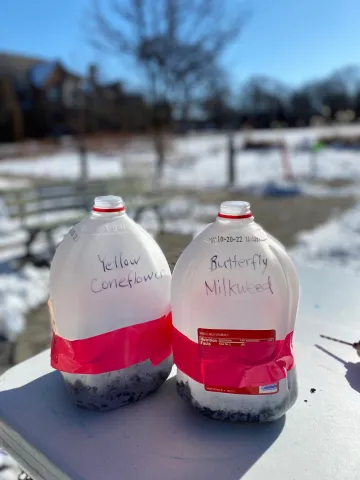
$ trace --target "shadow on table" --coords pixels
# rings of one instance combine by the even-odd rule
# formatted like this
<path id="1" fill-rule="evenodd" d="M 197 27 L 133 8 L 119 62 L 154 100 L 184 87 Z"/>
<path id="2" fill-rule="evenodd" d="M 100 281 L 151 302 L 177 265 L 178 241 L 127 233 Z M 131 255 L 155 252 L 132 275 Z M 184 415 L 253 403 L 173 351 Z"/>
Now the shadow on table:
<path id="1" fill-rule="evenodd" d="M 52 372 L 16 389 L 0 392 L 0 417 L 55 464 L 59 466 L 74 480 L 106 478 L 118 478 L 119 472 L 126 478 L 145 480 L 155 478 L 174 479 L 195 478 L 199 480 L 218 478 L 225 480 L 238 480 L 253 466 L 278 438 L 285 425 L 285 416 L 277 422 L 265 424 L 239 424 L 214 421 L 201 416 L 177 396 L 175 377 L 171 378 L 156 393 L 141 401 L 107 413 L 92 412 L 76 408 L 69 399 L 59 372 Z M 80 459 L 88 458 L 86 462 Z"/>
<path id="2" fill-rule="evenodd" d="M 345 377 L 351 387 L 356 391 L 360 393 L 360 362 L 355 363 L 351 362 L 347 362 L 342 359 L 336 355 L 332 353 L 323 347 L 316 344 L 315 347 L 333 358 L 343 364 L 346 369 Z"/>

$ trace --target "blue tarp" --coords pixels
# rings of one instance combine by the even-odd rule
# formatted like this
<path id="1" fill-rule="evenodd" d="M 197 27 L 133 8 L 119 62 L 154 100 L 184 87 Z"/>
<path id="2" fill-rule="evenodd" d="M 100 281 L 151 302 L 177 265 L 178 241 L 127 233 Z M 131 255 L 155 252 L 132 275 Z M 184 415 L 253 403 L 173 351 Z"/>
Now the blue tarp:
<path id="1" fill-rule="evenodd" d="M 262 193 L 265 197 L 269 196 L 274 197 L 285 197 L 301 195 L 302 191 L 300 187 L 296 184 L 292 185 L 279 185 L 272 183 L 266 185 L 263 189 Z"/>

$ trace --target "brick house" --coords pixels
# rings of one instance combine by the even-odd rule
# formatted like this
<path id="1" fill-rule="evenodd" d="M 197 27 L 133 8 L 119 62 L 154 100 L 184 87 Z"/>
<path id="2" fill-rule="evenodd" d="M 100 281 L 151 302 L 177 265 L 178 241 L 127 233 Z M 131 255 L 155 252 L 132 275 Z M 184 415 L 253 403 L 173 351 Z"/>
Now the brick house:
<path id="1" fill-rule="evenodd" d="M 124 92 L 120 83 L 101 85 L 96 82 L 96 66 L 90 66 L 87 78 L 80 77 L 66 69 L 61 62 L 39 59 L 4 53 L 0 53 L 0 141 L 15 141 L 27 138 L 39 138 L 84 132 L 91 132 L 107 130 L 142 130 L 146 128 L 148 123 L 148 110 L 144 99 L 139 95 L 129 95 Z"/>

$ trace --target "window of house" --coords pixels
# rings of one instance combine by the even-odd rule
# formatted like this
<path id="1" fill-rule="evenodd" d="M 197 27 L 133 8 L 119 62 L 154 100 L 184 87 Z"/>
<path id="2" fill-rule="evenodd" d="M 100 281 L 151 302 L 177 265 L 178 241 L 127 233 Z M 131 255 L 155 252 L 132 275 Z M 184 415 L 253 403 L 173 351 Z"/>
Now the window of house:
<path id="1" fill-rule="evenodd" d="M 58 101 L 60 96 L 60 93 L 58 88 L 56 87 L 52 87 L 48 89 L 46 94 L 49 101 L 54 102 Z"/>
<path id="2" fill-rule="evenodd" d="M 66 79 L 63 85 L 63 101 L 66 106 L 70 108 L 78 108 L 82 106 L 83 100 L 83 94 L 81 82 L 77 80 L 71 79 Z"/>

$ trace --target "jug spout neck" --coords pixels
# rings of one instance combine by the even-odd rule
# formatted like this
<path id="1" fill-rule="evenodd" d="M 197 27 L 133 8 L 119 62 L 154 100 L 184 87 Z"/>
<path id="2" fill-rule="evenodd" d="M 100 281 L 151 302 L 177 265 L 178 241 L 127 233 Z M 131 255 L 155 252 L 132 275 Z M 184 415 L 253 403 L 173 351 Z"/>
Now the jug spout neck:
<path id="1" fill-rule="evenodd" d="M 219 212 L 217 218 L 218 221 L 227 223 L 235 221 L 240 222 L 243 224 L 251 223 L 254 219 L 253 215 L 250 209 L 250 203 L 243 201 L 226 201 L 221 204 Z"/>
<path id="2" fill-rule="evenodd" d="M 117 196 L 107 195 L 109 196 L 104 196 L 96 197 L 94 203 L 92 210 L 92 215 L 97 216 L 103 216 L 116 215 L 116 216 L 125 214 L 125 207 L 123 201 L 121 197 Z"/>

